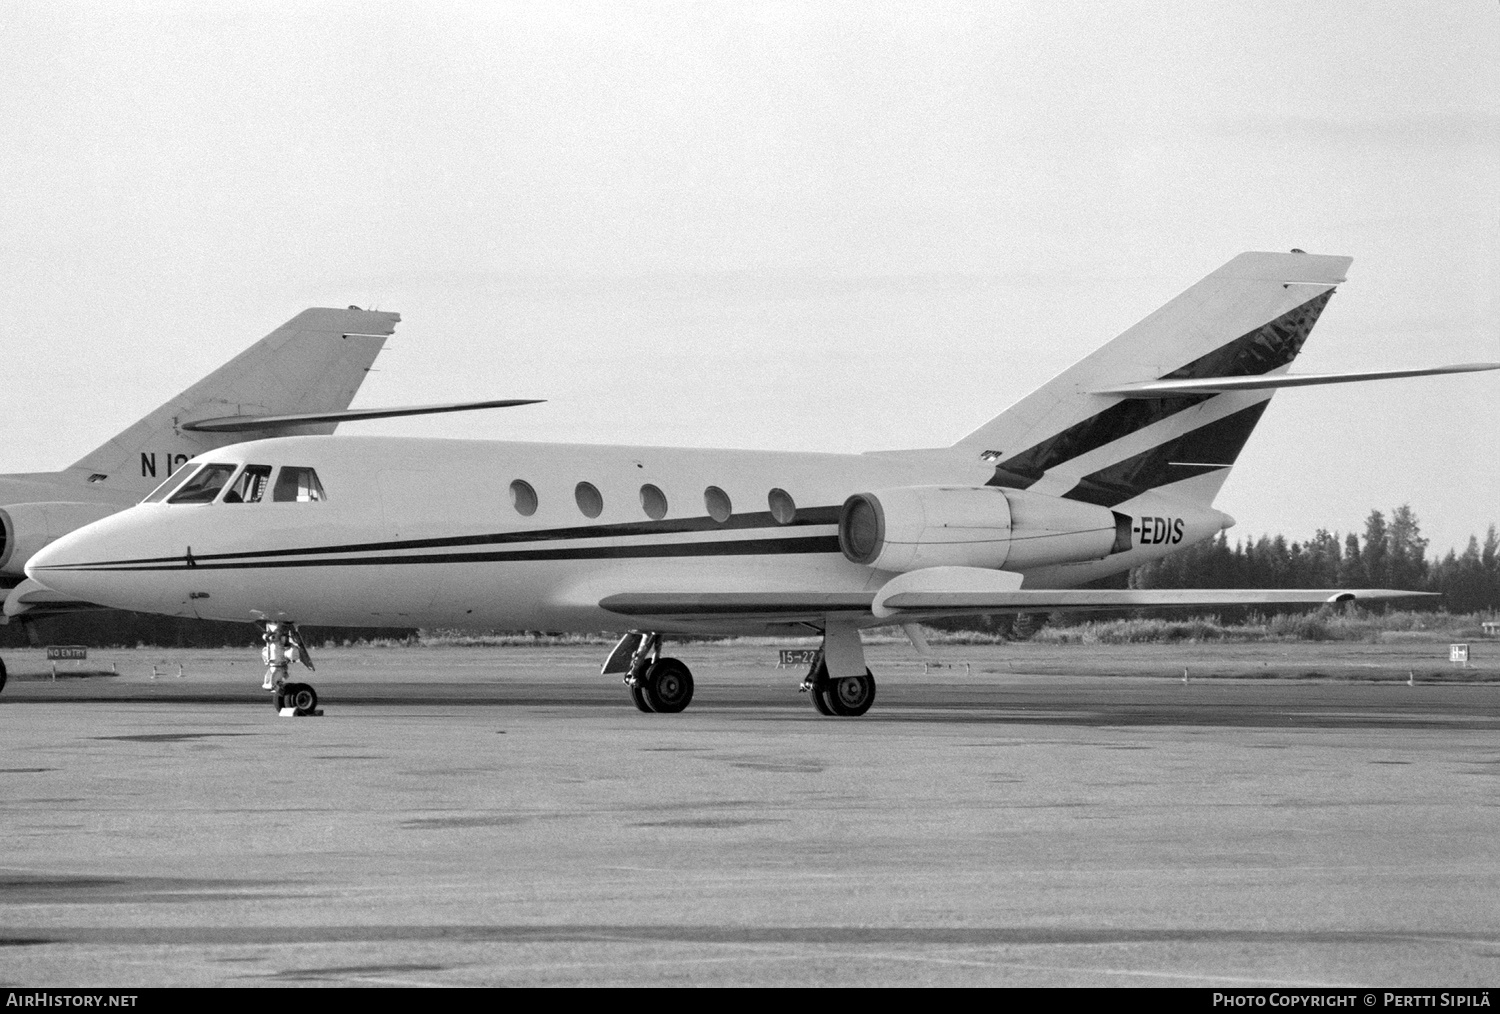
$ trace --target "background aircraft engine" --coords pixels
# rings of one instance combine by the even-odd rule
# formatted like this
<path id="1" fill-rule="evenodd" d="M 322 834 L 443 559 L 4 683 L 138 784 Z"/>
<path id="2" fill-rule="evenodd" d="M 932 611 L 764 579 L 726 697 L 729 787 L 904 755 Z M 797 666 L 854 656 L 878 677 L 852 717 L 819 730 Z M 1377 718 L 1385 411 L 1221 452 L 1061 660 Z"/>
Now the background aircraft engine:
<path id="1" fill-rule="evenodd" d="M 1131 518 L 1105 507 L 999 487 L 932 486 L 895 488 L 850 496 L 842 507 L 839 525 L 839 544 L 848 560 L 888 571 L 903 572 L 935 566 L 960 566 L 1015 569 L 1094 560 L 1131 548 Z"/>
<path id="2" fill-rule="evenodd" d="M 23 578 L 25 563 L 40 549 L 62 535 L 119 511 L 122 507 L 112 504 L 65 502 L 8 504 L 0 510 L 0 574 Z"/>

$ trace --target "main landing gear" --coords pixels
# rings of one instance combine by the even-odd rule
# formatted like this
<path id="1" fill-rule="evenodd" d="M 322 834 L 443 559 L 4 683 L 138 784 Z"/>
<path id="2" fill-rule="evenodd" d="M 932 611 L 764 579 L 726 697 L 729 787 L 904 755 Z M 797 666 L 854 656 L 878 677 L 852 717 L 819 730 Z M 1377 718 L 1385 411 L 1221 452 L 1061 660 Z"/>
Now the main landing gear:
<path id="1" fill-rule="evenodd" d="M 856 717 L 864 715 L 874 703 L 876 692 L 876 680 L 865 664 L 862 642 L 857 628 L 850 622 L 830 616 L 825 623 L 823 645 L 817 653 L 799 690 L 809 694 L 816 710 L 822 715 L 832 717 Z"/>
<path id="2" fill-rule="evenodd" d="M 799 689 L 809 694 L 818 713 L 831 717 L 858 717 L 868 712 L 876 697 L 876 679 L 866 666 L 858 630 L 851 623 L 830 619 L 823 632 L 824 641 Z M 603 675 L 621 675 L 638 710 L 649 713 L 676 713 L 685 710 L 693 697 L 693 678 L 687 666 L 677 659 L 660 657 L 662 637 L 656 632 L 633 631 L 621 637 L 600 670 Z"/>
<path id="3" fill-rule="evenodd" d="M 867 667 L 862 675 L 847 675 L 840 678 L 830 677 L 826 663 L 824 652 L 820 649 L 798 691 L 809 693 L 815 709 L 822 715 L 832 717 L 856 717 L 864 715 L 874 703 L 876 692 L 876 680 Z"/>
<path id="4" fill-rule="evenodd" d="M 632 700 L 640 711 L 650 713 L 679 713 L 687 708 L 693 696 L 694 682 L 689 668 L 677 659 L 660 657 L 661 637 L 658 633 L 632 631 L 620 639 L 601 669 L 603 675 L 620 674 L 629 691 Z"/>
<path id="5" fill-rule="evenodd" d="M 278 714 L 286 715 L 289 711 L 295 717 L 320 716 L 324 713 L 317 707 L 318 699 L 315 689 L 309 684 L 287 681 L 288 669 L 292 662 L 299 661 L 310 670 L 314 669 L 307 647 L 295 623 L 288 621 L 268 621 L 263 624 L 263 642 L 262 657 L 267 666 L 263 688 L 273 691 L 273 705 Z"/>

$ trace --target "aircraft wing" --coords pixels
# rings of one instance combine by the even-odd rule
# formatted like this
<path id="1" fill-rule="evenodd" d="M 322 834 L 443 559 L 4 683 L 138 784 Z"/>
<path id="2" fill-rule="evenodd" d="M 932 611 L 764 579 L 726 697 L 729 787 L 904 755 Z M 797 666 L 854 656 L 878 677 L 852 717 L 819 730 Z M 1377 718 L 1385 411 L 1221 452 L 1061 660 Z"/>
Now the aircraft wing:
<path id="1" fill-rule="evenodd" d="M 1380 601 L 1403 598 L 1426 597 L 1435 594 L 1381 589 L 1069 589 L 1061 590 L 1021 590 L 1002 592 L 915 590 L 878 597 L 872 609 L 879 616 L 902 620 L 997 613 L 1180 607 L 1262 606 Z"/>
<path id="2" fill-rule="evenodd" d="M 874 596 L 871 592 L 695 592 L 663 592 L 622 593 L 607 596 L 598 602 L 601 608 L 625 616 L 696 620 L 716 618 L 739 618 L 769 622 L 819 622 L 830 613 L 869 615 Z"/>
<path id="3" fill-rule="evenodd" d="M 770 622 L 820 622 L 830 614 L 856 614 L 889 622 L 984 614 L 1167 607 L 1210 607 L 1294 605 L 1430 597 L 1433 593 L 1380 589 L 1023 589 L 1020 574 L 963 567 L 937 567 L 898 575 L 876 592 L 775 591 L 771 592 L 644 592 L 612 594 L 599 601 L 600 608 L 625 616 L 680 620 L 737 619 Z"/>
<path id="4" fill-rule="evenodd" d="M 503 399 L 483 401 L 400 407 L 377 408 L 271 415 L 241 415 L 217 417 L 182 423 L 178 427 L 184 431 L 217 433 L 261 431 L 320 423 L 338 423 L 362 420 L 389 418 L 519 406 L 540 403 L 541 399 Z"/>

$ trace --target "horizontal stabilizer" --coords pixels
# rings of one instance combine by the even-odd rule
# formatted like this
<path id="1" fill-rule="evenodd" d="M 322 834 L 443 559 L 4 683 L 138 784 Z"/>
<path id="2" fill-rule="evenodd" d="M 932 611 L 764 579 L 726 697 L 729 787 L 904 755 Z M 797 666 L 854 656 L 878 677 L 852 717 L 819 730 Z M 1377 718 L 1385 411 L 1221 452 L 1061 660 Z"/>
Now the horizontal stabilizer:
<path id="1" fill-rule="evenodd" d="M 1334 384 L 1410 377 L 1486 371 L 1500 369 L 1500 363 L 1469 363 L 1426 368 L 1318 374 L 1269 374 L 1246 376 L 1159 380 L 1128 384 L 1094 390 L 1093 394 L 1129 398 L 1154 399 L 1168 395 L 1211 394 Z"/>
<path id="2" fill-rule="evenodd" d="M 541 403 L 543 399 L 505 399 L 499 400 L 388 408 L 350 409 L 339 411 L 270 415 L 236 415 L 199 420 L 180 424 L 179 429 L 194 432 L 227 433 L 281 429 L 317 423 L 337 423 L 364 420 L 435 414 L 493 408 L 502 408 Z"/>

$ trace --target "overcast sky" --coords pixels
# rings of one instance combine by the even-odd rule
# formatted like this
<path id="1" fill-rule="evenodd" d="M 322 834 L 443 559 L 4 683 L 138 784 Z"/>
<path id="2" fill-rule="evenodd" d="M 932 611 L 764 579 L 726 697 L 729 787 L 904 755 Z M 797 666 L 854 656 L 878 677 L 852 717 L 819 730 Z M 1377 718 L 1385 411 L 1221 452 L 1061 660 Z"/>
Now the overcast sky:
<path id="1" fill-rule="evenodd" d="M 404 316 L 356 406 L 512 396 L 550 398 L 549 404 L 500 412 L 348 425 L 341 432 L 851 451 L 948 445 L 1242 250 L 1302 248 L 1356 259 L 1298 362 L 1298 372 L 1500 359 L 1500 2 L 1407 5 L 1352 2 L 1155 3 L 809 4 L 60 3 L 0 1 L 0 317 L 4 330 L 4 472 L 62 468 L 308 305 L 380 307 Z M 1500 374 L 1281 392 L 1246 449 L 1217 504 L 1240 520 L 1231 537 L 1361 528 L 1370 509 L 1410 503 L 1439 552 L 1500 519 Z"/>

